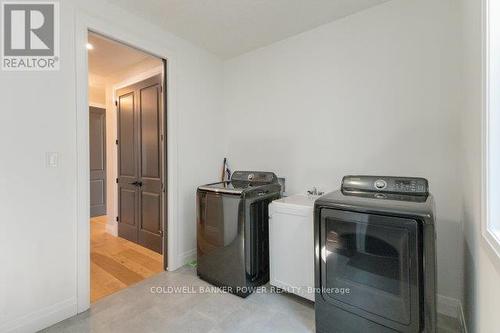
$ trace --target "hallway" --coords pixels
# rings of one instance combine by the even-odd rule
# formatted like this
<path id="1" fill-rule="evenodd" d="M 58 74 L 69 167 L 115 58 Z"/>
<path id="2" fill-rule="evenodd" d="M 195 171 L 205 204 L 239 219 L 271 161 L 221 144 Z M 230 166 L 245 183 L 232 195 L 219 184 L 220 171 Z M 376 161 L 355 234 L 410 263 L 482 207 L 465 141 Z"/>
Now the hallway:
<path id="1" fill-rule="evenodd" d="M 122 238 L 116 237 L 106 232 L 106 216 L 100 216 L 91 219 L 91 303 L 163 271 L 162 266 L 162 255 L 133 243 Z"/>

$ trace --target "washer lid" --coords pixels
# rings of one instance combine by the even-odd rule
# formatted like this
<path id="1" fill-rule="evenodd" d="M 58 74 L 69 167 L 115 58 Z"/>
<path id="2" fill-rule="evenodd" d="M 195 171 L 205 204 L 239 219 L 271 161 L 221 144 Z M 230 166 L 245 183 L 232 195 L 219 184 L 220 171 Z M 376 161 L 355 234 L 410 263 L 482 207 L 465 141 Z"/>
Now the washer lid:
<path id="1" fill-rule="evenodd" d="M 234 183 L 230 181 L 225 181 L 227 182 L 222 182 L 204 185 L 197 188 L 200 190 L 221 193 L 235 194 L 240 195 L 244 190 L 248 188 L 249 183 Z"/>
<path id="2" fill-rule="evenodd" d="M 240 195 L 246 190 L 250 189 L 254 189 L 261 186 L 279 183 L 276 175 L 272 172 L 252 171 L 235 171 L 232 176 L 230 181 L 221 182 L 209 184 L 198 187 L 199 190 Z"/>

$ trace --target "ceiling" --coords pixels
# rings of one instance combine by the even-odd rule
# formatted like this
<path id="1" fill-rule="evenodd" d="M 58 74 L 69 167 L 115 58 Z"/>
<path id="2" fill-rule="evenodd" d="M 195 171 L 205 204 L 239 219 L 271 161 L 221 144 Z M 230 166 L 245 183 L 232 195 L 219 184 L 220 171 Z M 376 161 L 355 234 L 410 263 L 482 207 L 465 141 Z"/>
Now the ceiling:
<path id="1" fill-rule="evenodd" d="M 93 49 L 88 51 L 89 72 L 92 74 L 104 77 L 109 76 L 127 69 L 131 66 L 139 63 L 153 57 L 150 55 L 139 50 L 111 40 L 94 33 L 89 33 L 88 37 L 88 41 L 93 47 Z"/>
<path id="2" fill-rule="evenodd" d="M 289 37 L 354 13 L 382 3 L 389 0 L 141 0 L 108 0 L 108 1 L 136 14 L 184 39 L 208 50 L 224 59 L 230 58 Z"/>

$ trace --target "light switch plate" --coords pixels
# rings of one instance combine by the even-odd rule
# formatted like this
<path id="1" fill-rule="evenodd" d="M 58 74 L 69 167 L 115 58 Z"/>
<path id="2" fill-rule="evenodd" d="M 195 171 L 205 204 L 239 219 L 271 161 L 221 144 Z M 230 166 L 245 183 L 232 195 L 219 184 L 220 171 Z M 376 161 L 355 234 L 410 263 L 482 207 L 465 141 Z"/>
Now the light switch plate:
<path id="1" fill-rule="evenodd" d="M 59 164 L 59 153 L 55 152 L 47 152 L 46 155 L 46 163 L 47 167 L 53 168 L 57 168 Z"/>

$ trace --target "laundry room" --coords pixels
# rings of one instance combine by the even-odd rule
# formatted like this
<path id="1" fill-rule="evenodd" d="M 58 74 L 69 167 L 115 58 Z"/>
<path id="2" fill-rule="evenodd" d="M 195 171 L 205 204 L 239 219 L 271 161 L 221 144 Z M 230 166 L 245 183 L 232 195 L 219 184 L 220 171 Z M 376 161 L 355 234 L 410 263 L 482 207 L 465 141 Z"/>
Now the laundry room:
<path id="1" fill-rule="evenodd" d="M 462 151 L 460 133 L 456 130 L 461 124 L 457 114 L 461 101 L 462 87 L 460 83 L 462 60 L 456 57 L 459 46 L 460 31 L 447 24 L 458 20 L 458 11 L 442 2 L 435 2 L 432 16 L 418 4 L 388 3 L 351 17 L 290 38 L 230 60 L 225 65 L 225 92 L 226 130 L 229 136 L 227 157 L 232 169 L 272 171 L 286 179 L 286 195 L 303 194 L 314 187 L 325 193 L 339 189 L 344 175 L 406 176 L 427 178 L 436 207 L 437 308 L 448 309 L 448 315 L 454 314 L 463 289 L 462 275 L 462 242 L 460 162 Z M 446 23 L 438 12 L 446 13 Z"/>
<path id="2" fill-rule="evenodd" d="M 3 149 L 7 154 L 0 179 L 4 230 L 0 236 L 0 332 L 257 332 L 498 333 L 500 302 L 500 218 L 498 209 L 500 157 L 500 94 L 500 0 L 238 0 L 184 1 L 74 0 L 34 2 L 2 1 L 0 84 L 5 92 L 0 101 Z M 51 62 L 24 65 L 30 58 Z"/>
<path id="3" fill-rule="evenodd" d="M 392 3 L 392 10 L 386 12 L 382 6 L 304 33 L 229 60 L 225 65 L 225 131 L 227 135 L 227 161 L 231 170 L 270 171 L 285 179 L 286 195 L 293 201 L 296 194 L 303 195 L 314 188 L 325 194 L 341 188 L 343 177 L 351 175 L 370 175 L 426 178 L 435 202 L 435 226 L 436 240 L 431 240 L 433 255 L 425 260 L 436 261 L 437 287 L 432 302 L 455 318 L 455 304 L 448 301 L 460 299 L 462 263 L 459 253 L 463 253 L 460 218 L 461 186 L 458 178 L 460 153 L 457 110 L 462 88 L 459 83 L 461 60 L 457 58 L 459 31 L 449 28 L 437 12 L 447 12 L 448 24 L 459 19 L 448 4 L 436 2 L 432 16 L 416 3 L 412 6 Z M 273 259 L 280 261 L 275 265 L 278 285 L 283 288 L 308 285 L 299 283 L 302 271 L 308 266 L 312 277 L 313 252 L 308 261 L 301 259 L 313 245 L 313 229 L 303 231 L 310 236 L 306 239 L 298 231 L 293 237 L 290 217 L 286 226 L 275 226 L 283 215 L 278 209 L 269 222 L 270 231 L 281 236 L 270 235 L 271 284 L 273 280 Z M 200 233 L 198 233 L 198 271 L 205 275 L 205 258 L 213 259 L 200 250 Z M 392 243 L 367 230 L 367 239 L 379 239 L 371 244 L 384 253 L 383 242 Z M 375 328 L 361 325 L 362 320 L 324 313 L 336 320 L 355 322 L 355 327 Z M 217 225 L 216 221 L 228 221 L 225 214 L 222 220 L 199 217 L 198 223 L 205 227 Z M 379 313 L 370 306 L 391 308 L 380 301 L 364 307 L 361 303 L 352 303 L 369 312 Z M 215 263 L 211 266 L 219 274 L 207 276 L 210 283 L 225 271 Z M 329 325 L 318 330 L 318 301 L 316 301 L 316 330 L 327 333 Z M 354 332 L 353 328 L 337 325 L 338 332 Z M 419 316 L 408 312 L 400 317 L 401 322 L 411 323 L 402 317 Z M 393 308 L 392 314 L 378 313 L 380 317 L 397 317 Z M 398 307 L 411 307 L 409 302 L 398 301 Z M 368 300 L 378 299 L 369 291 L 364 297 Z M 398 331 L 405 331 L 402 327 L 384 324 Z M 316 244 L 316 250 L 324 251 L 325 245 Z M 390 270 L 384 263 L 373 261 L 378 265 Z M 207 201 L 207 214 L 213 209 Z M 388 280 L 404 282 L 387 275 Z M 285 264 L 285 257 L 296 263 Z M 227 275 L 221 284 L 228 285 Z M 366 282 L 369 276 L 357 277 Z M 273 250 L 281 255 L 274 258 Z M 349 286 L 345 281 L 338 286 Z"/>

